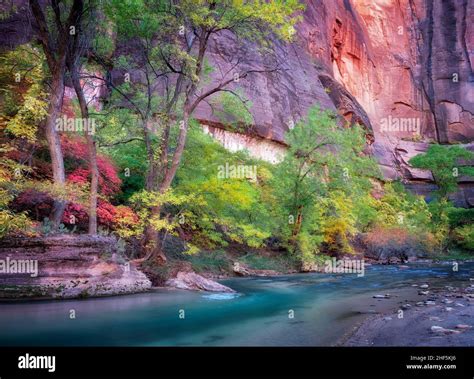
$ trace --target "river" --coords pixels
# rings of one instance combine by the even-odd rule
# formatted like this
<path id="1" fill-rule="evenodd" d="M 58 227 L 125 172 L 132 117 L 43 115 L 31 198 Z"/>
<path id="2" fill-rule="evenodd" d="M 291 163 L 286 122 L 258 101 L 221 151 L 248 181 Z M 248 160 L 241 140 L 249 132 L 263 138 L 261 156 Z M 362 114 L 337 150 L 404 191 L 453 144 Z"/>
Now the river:
<path id="1" fill-rule="evenodd" d="M 430 265 L 424 264 L 411 264 L 408 269 L 397 266 L 366 266 L 365 277 L 359 277 L 355 274 L 299 274 L 267 278 L 234 278 L 220 281 L 239 292 L 235 294 L 192 292 L 169 289 L 158 289 L 148 293 L 113 297 L 78 300 L 37 301 L 0 303 L 0 345 L 5 346 L 228 346 L 330 346 L 369 314 L 379 310 L 387 300 L 372 299 L 373 294 L 383 294 L 408 288 L 413 284 L 428 283 L 432 286 L 456 285 L 458 281 L 474 277 L 474 263 L 460 264 L 458 272 L 454 272 L 449 264 Z"/>

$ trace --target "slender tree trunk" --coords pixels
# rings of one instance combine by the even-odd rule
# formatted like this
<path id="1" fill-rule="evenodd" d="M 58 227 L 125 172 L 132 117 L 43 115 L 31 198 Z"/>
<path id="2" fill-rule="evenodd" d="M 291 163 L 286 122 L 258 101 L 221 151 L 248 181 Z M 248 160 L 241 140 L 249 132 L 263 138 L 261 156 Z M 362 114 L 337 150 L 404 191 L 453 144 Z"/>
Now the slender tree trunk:
<path id="1" fill-rule="evenodd" d="M 84 132 L 88 148 L 89 160 L 89 167 L 91 174 L 91 179 L 89 203 L 89 234 L 93 235 L 97 235 L 97 207 L 98 189 L 99 173 L 97 163 L 97 151 L 95 141 L 93 137 L 90 133 L 90 129 L 85 131 Z M 84 122 L 90 123 L 88 108 L 84 93 L 79 79 L 77 70 L 73 68 L 71 73 L 73 85 L 79 102 L 82 117 Z"/>
<path id="2" fill-rule="evenodd" d="M 45 131 L 51 158 L 54 184 L 58 186 L 64 186 L 65 182 L 65 174 L 64 163 L 60 140 L 56 126 L 56 121 L 61 111 L 62 103 L 64 92 L 64 77 L 66 69 L 67 49 L 68 43 L 70 36 L 68 33 L 70 27 L 78 18 L 81 14 L 83 5 L 81 0 L 74 0 L 71 7 L 69 15 L 65 24 L 61 24 L 60 8 L 57 8 L 58 12 L 55 12 L 57 33 L 50 33 L 46 17 L 38 0 L 29 0 L 29 6 L 38 26 L 38 36 L 46 56 L 47 62 L 52 78 L 49 100 L 48 115 L 45 122 Z M 54 228 L 58 228 L 62 218 L 66 204 L 65 201 L 55 200 L 51 216 Z M 53 43 L 53 36 L 56 38 Z"/>
<path id="3" fill-rule="evenodd" d="M 291 244 L 293 248 L 293 252 L 296 252 L 297 248 L 297 238 L 301 230 L 303 218 L 302 212 L 303 208 L 302 206 L 298 206 L 296 218 L 294 227 L 293 228 L 291 240 Z"/>
<path id="4" fill-rule="evenodd" d="M 175 176 L 184 150 L 189 122 L 189 112 L 186 106 L 185 109 L 183 119 L 180 128 L 177 145 L 170 167 L 164 167 L 163 171 L 164 177 L 159 187 L 159 191 L 162 193 L 166 192 L 171 186 L 171 184 Z M 155 262 L 162 265 L 166 263 L 166 257 L 162 248 L 162 243 L 159 232 L 154 229 L 149 223 L 146 228 L 145 239 L 151 248 L 151 252 L 148 257 Z M 157 206 L 151 209 L 151 217 L 160 217 L 161 207 Z M 167 149 L 168 147 L 164 141 L 161 145 L 161 149 Z"/>
<path id="5" fill-rule="evenodd" d="M 148 224 L 145 229 L 144 243 L 145 241 L 144 249 L 148 252 L 146 260 L 152 261 L 158 265 L 166 265 L 167 259 L 162 247 L 162 240 L 160 235 L 160 231 L 158 231 L 150 224 Z M 151 211 L 151 216 L 160 215 L 161 207 L 153 207 Z"/>
<path id="6" fill-rule="evenodd" d="M 159 190 L 159 180 L 164 162 L 163 157 L 163 149 L 160 155 L 160 160 L 157 160 L 155 156 L 155 151 L 152 144 L 150 133 L 152 130 L 150 120 L 146 120 L 144 127 L 144 135 L 145 143 L 149 165 L 146 176 L 145 189 L 150 192 Z M 162 243 L 160 235 L 160 231 L 157 230 L 148 222 L 145 228 L 144 235 L 141 242 L 143 250 L 146 252 L 146 256 L 145 260 L 150 260 L 159 265 L 164 265 L 167 260 L 162 248 Z M 155 206 L 150 209 L 150 217 L 159 217 L 161 212 L 161 207 Z M 162 149 L 167 148 L 162 141 L 161 147 Z"/>
<path id="7" fill-rule="evenodd" d="M 56 121 L 61 111 L 63 95 L 64 93 L 64 85 L 63 81 L 64 69 L 58 68 L 52 73 L 53 75 L 51 87 L 50 99 L 47 118 L 45 122 L 45 132 L 50 154 L 52 167 L 54 184 L 61 187 L 65 185 L 65 172 L 63 156 L 61 148 L 61 143 L 56 126 Z M 58 200 L 54 200 L 52 213 L 50 217 L 54 228 L 56 230 L 61 222 L 66 205 L 64 201 Z"/>
<path id="8" fill-rule="evenodd" d="M 164 192 L 169 189 L 173 180 L 175 176 L 180 163 L 184 149 L 186 141 L 187 133 L 189 125 L 189 107 L 185 104 L 183 119 L 180 125 L 180 130 L 177 143 L 176 149 L 173 155 L 171 166 L 165 172 L 164 178 L 160 186 L 160 192 Z"/>

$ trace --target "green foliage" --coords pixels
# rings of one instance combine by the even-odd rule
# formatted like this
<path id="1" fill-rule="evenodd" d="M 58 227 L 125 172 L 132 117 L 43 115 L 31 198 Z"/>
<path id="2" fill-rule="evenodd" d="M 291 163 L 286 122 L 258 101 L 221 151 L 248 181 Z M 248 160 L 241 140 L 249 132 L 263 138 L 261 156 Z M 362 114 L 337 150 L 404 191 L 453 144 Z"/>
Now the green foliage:
<path id="1" fill-rule="evenodd" d="M 265 180 L 259 174 L 267 164 L 251 159 L 244 152 L 234 153 L 229 152 L 210 137 L 202 132 L 197 125 L 190 129 L 187 146 L 181 167 L 178 171 L 175 189 L 176 193 L 188 196 L 193 196 L 193 201 L 186 204 L 185 209 L 182 214 L 183 218 L 182 228 L 192 231 L 192 239 L 194 243 L 211 248 L 226 246 L 230 243 L 235 243 L 247 245 L 251 247 L 260 247 L 266 238 L 270 237 L 271 221 L 267 209 L 261 200 L 263 196 L 260 183 L 244 178 L 219 178 L 219 170 L 227 164 L 236 166 L 243 165 L 257 169 L 258 182 Z"/>
<path id="2" fill-rule="evenodd" d="M 45 75 L 42 63 L 45 60 L 39 49 L 27 44 L 18 47 L 0 56 L 0 94 L 1 114 L 5 124 L 5 131 L 10 134 L 15 138 L 23 138 L 31 142 L 35 141 L 37 126 L 40 121 L 44 119 L 47 113 L 47 96 L 43 86 L 43 82 Z"/>
<path id="3" fill-rule="evenodd" d="M 170 190 L 164 193 L 143 190 L 135 194 L 134 194 L 130 200 L 131 203 L 137 211 L 140 221 L 140 222 L 135 225 L 134 230 L 130 230 L 130 236 L 143 234 L 146 223 L 150 223 L 154 228 L 155 230 L 160 231 L 172 232 L 177 226 L 177 220 L 169 217 L 162 217 L 162 215 L 152 215 L 151 209 L 154 207 L 161 207 L 166 204 L 178 207 L 191 200 L 193 196 L 178 195 Z"/>
<path id="4" fill-rule="evenodd" d="M 451 207 L 448 211 L 449 224 L 453 228 L 458 226 L 462 226 L 466 224 L 470 224 L 474 223 L 474 208 L 464 209 L 466 208 L 459 208 Z"/>
<path id="5" fill-rule="evenodd" d="M 293 256 L 280 254 L 270 254 L 249 253 L 239 258 L 238 262 L 247 266 L 252 269 L 261 270 L 271 270 L 282 273 L 294 270 L 298 268 L 298 263 Z"/>
<path id="6" fill-rule="evenodd" d="M 382 198 L 373 202 L 374 206 L 377 211 L 377 215 L 373 223 L 375 225 L 382 225 L 390 227 L 402 227 L 410 230 L 415 231 L 419 228 L 427 228 L 431 222 L 432 215 L 427 205 L 422 196 L 417 196 L 409 193 L 398 183 L 389 184 L 384 185 L 384 194 Z"/>
<path id="7" fill-rule="evenodd" d="M 469 224 L 471 225 L 467 225 L 460 227 L 456 228 L 454 231 L 455 238 L 455 242 L 462 247 L 469 250 L 474 251 L 474 224 Z"/>
<path id="8" fill-rule="evenodd" d="M 444 146 L 433 144 L 428 149 L 426 153 L 419 154 L 410 160 L 410 164 L 414 167 L 431 171 L 434 179 L 439 189 L 437 192 L 438 196 L 444 198 L 457 190 L 457 181 L 459 177 L 464 175 L 474 177 L 474 167 L 461 164 L 463 160 L 470 160 L 474 159 L 474 153 L 458 146 Z"/>
<path id="9" fill-rule="evenodd" d="M 32 228 L 32 222 L 28 217 L 26 213 L 15 213 L 10 211 L 6 209 L 0 209 L 0 239 L 10 234 L 28 234 L 28 230 Z"/>
<path id="10" fill-rule="evenodd" d="M 331 111 L 322 111 L 317 106 L 309 111 L 307 119 L 299 123 L 287 133 L 286 138 L 289 148 L 284 160 L 277 166 L 272 183 L 278 204 L 276 217 L 281 221 L 279 233 L 291 250 L 300 255 L 303 261 L 310 259 L 317 254 L 323 241 L 327 250 L 342 253 L 352 252 L 348 240 L 356 232 L 355 225 L 362 220 L 362 213 L 358 214 L 355 209 L 357 203 L 362 202 L 368 195 L 371 185 L 370 178 L 379 175 L 374 161 L 361 153 L 365 146 L 365 133 L 360 127 L 348 128 L 339 128 L 336 123 L 336 117 Z M 363 217 L 368 217 L 366 212 Z"/>
<path id="11" fill-rule="evenodd" d="M 254 120 L 251 112 L 250 111 L 252 105 L 239 90 L 234 92 L 223 92 L 219 95 L 213 97 L 212 102 L 213 106 L 218 109 L 214 112 L 222 123 L 230 126 L 237 131 L 243 129 L 247 126 L 252 124 Z"/>
<path id="12" fill-rule="evenodd" d="M 188 258 L 191 263 L 193 268 L 196 272 L 213 272 L 217 274 L 221 273 L 229 273 L 232 269 L 232 263 L 223 250 L 218 250 L 216 251 L 204 251 L 193 255 Z"/>

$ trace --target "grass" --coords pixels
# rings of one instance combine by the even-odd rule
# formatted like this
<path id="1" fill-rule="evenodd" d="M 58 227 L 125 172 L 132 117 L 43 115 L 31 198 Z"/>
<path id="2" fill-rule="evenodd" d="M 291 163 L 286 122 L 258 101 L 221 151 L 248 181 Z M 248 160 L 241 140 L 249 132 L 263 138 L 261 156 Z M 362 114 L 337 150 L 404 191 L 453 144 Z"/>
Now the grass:
<path id="1" fill-rule="evenodd" d="M 207 272 L 217 274 L 231 274 L 233 271 L 233 260 L 252 269 L 259 270 L 271 270 L 283 273 L 296 269 L 296 262 L 289 256 L 285 254 L 280 254 L 274 255 L 255 253 L 246 253 L 245 255 L 232 259 L 227 251 L 221 250 L 214 251 L 202 251 L 199 253 L 188 257 L 187 259 L 191 264 L 194 270 L 199 273 Z"/>
<path id="2" fill-rule="evenodd" d="M 474 260 L 474 253 L 462 249 L 454 248 L 456 249 L 451 249 L 449 252 L 437 255 L 434 258 L 434 260 L 461 260 L 459 261 L 466 260 Z"/>
<path id="3" fill-rule="evenodd" d="M 196 272 L 210 272 L 215 274 L 232 271 L 232 262 L 225 252 L 221 250 L 207 252 L 206 251 L 202 251 L 189 257 L 188 259 L 191 264 L 193 268 Z"/>
<path id="4" fill-rule="evenodd" d="M 283 273 L 287 272 L 296 268 L 296 263 L 293 258 L 286 254 L 281 254 L 269 256 L 253 253 L 247 253 L 246 255 L 238 259 L 238 262 L 243 264 L 247 266 L 252 269 L 261 270 L 272 270 L 277 271 Z"/>

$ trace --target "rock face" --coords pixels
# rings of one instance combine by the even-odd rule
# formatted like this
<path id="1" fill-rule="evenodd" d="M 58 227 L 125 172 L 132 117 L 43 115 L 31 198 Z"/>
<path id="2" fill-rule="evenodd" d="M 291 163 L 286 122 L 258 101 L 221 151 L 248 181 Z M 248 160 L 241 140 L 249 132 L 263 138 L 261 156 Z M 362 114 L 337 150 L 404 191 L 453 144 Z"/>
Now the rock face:
<path id="1" fill-rule="evenodd" d="M 215 292 L 234 293 L 235 291 L 230 288 L 218 283 L 214 281 L 203 277 L 193 272 L 186 271 L 181 271 L 177 273 L 176 278 L 168 279 L 165 284 L 170 287 L 174 287 L 180 289 L 191 290 L 204 291 Z"/>
<path id="2" fill-rule="evenodd" d="M 151 289 L 151 283 L 144 274 L 138 271 L 134 265 L 119 258 L 114 239 L 109 237 L 94 237 L 85 235 L 77 236 L 62 235 L 52 237 L 21 239 L 10 238 L 2 240 L 0 246 L 0 298 L 6 299 L 23 298 L 71 298 L 112 295 L 141 292 Z"/>
<path id="3" fill-rule="evenodd" d="M 330 1 L 307 1 L 302 22 L 298 23 L 295 39 L 290 45 L 276 41 L 273 60 L 280 63 L 280 71 L 271 74 L 263 73 L 253 74 L 251 80 L 243 80 L 238 84 L 253 103 L 254 127 L 249 133 L 273 141 L 284 142 L 284 134 L 293 122 L 304 116 L 310 106 L 317 103 L 324 108 L 335 109 L 350 123 L 363 124 L 373 136 L 372 152 L 377 159 L 386 178 L 406 180 L 419 193 L 429 192 L 432 188 L 430 173 L 412 169 L 408 164 L 408 159 L 415 154 L 425 151 L 428 142 L 451 143 L 469 143 L 474 141 L 474 2 L 465 0 L 338 0 Z M 242 56 L 248 66 L 262 69 L 264 65 L 257 49 L 245 45 L 239 51 L 229 35 L 213 40 L 214 48 L 211 61 L 224 67 L 230 66 L 231 57 Z M 472 206 L 472 182 L 464 182 L 455 198 L 459 205 Z M 210 107 L 204 103 L 198 110 L 198 118 L 204 123 L 219 123 Z M 282 152 L 276 147 L 272 150 L 267 150 L 265 156 L 270 155 L 270 161 Z M 237 144 L 228 135 L 224 144 Z"/>

